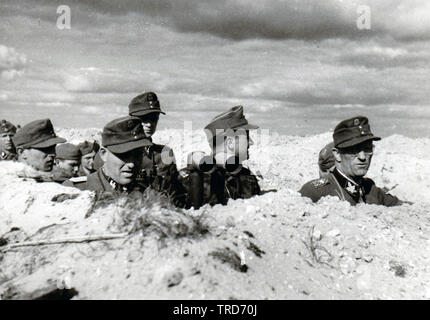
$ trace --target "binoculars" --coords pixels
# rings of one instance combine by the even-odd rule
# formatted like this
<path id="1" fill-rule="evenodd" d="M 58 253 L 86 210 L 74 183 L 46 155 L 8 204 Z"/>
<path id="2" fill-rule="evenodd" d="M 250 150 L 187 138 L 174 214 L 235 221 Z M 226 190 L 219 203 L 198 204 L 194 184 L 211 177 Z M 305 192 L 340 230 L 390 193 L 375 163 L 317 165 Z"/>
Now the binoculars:
<path id="1" fill-rule="evenodd" d="M 208 184 L 211 189 L 208 194 L 214 194 L 218 197 L 224 198 L 224 185 L 223 181 L 218 181 L 219 179 L 223 180 L 225 177 L 224 173 L 213 175 L 212 174 L 218 166 L 223 168 L 230 174 L 239 173 L 243 166 L 240 164 L 239 157 L 233 156 L 226 159 L 220 164 L 217 163 L 215 157 L 211 155 L 207 155 L 201 151 L 196 151 L 189 154 L 187 159 L 188 166 L 195 170 L 190 174 L 190 180 L 189 203 L 194 209 L 198 209 L 205 203 L 204 199 L 205 195 L 204 184 L 205 179 L 209 179 Z"/>
<path id="2" fill-rule="evenodd" d="M 236 173 L 240 171 L 242 167 L 239 157 L 235 156 L 232 156 L 226 159 L 223 163 L 219 164 L 216 163 L 216 158 L 210 155 L 206 155 L 204 151 L 196 151 L 190 153 L 187 158 L 187 163 L 194 169 L 196 169 L 201 172 L 209 174 L 215 171 L 217 165 L 221 166 L 223 168 L 228 172 L 232 174 Z"/>

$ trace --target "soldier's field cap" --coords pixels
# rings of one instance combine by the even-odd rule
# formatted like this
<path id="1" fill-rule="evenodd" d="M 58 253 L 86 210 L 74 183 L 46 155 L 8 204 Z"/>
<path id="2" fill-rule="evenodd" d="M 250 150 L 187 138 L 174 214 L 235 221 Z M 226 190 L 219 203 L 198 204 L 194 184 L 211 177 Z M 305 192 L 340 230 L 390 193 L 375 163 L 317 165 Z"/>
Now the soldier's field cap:
<path id="1" fill-rule="evenodd" d="M 322 148 L 319 153 L 318 162 L 319 167 L 322 171 L 326 171 L 333 167 L 335 165 L 335 161 L 334 156 L 332 152 L 333 146 L 334 148 L 334 144 L 333 141 Z"/>
<path id="2" fill-rule="evenodd" d="M 333 135 L 334 146 L 337 148 L 345 148 L 353 146 L 369 140 L 381 140 L 381 138 L 373 135 L 370 129 L 368 118 L 363 116 L 358 116 L 348 119 L 342 121 L 335 127 Z"/>
<path id="3" fill-rule="evenodd" d="M 81 152 L 78 146 L 75 145 L 70 143 L 66 143 L 62 144 L 58 144 L 56 147 L 56 157 L 57 159 L 66 160 L 80 160 L 81 156 Z"/>
<path id="4" fill-rule="evenodd" d="M 97 141 L 89 142 L 91 141 L 84 141 L 78 145 L 79 148 L 82 156 L 86 155 L 94 151 L 97 153 L 100 147 L 100 146 Z"/>
<path id="5" fill-rule="evenodd" d="M 10 122 L 4 119 L 0 121 L 0 134 L 7 133 L 15 134 L 17 130 L 16 126 L 15 126 Z"/>
<path id="6" fill-rule="evenodd" d="M 113 120 L 104 126 L 102 134 L 102 145 L 114 153 L 124 153 L 140 147 L 149 146 L 153 144 L 145 135 L 139 118 L 127 116 Z"/>
<path id="7" fill-rule="evenodd" d="M 221 134 L 226 131 L 230 129 L 236 130 L 239 129 L 250 130 L 259 128 L 257 125 L 249 124 L 243 113 L 243 106 L 238 105 L 233 107 L 229 110 L 219 115 L 212 119 L 210 123 L 204 128 L 209 140 L 217 135 Z"/>
<path id="8" fill-rule="evenodd" d="M 152 92 L 146 92 L 139 95 L 132 99 L 129 105 L 129 116 L 143 116 L 147 114 L 156 112 L 157 113 L 161 113 L 166 114 L 160 108 L 160 104 L 156 94 Z"/>
<path id="9" fill-rule="evenodd" d="M 66 142 L 66 140 L 57 136 L 55 133 L 50 119 L 42 119 L 33 121 L 27 124 L 18 130 L 16 134 L 13 136 L 12 140 L 16 147 L 27 148 L 45 148 L 53 146 L 57 144 Z"/>

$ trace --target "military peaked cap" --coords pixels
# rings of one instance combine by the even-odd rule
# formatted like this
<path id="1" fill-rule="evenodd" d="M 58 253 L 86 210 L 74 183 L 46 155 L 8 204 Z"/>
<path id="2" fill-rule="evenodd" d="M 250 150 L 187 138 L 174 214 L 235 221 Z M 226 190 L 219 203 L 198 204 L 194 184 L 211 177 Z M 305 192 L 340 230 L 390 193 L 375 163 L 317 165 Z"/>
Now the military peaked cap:
<path id="1" fill-rule="evenodd" d="M 59 143 L 67 142 L 66 140 L 57 136 L 55 133 L 50 119 L 42 119 L 33 121 L 27 124 L 17 131 L 17 133 L 13 136 L 12 140 L 16 147 L 27 148 L 45 148 L 53 146 Z"/>
<path id="2" fill-rule="evenodd" d="M 88 154 L 94 151 L 97 153 L 100 147 L 100 146 L 97 141 L 89 142 L 90 141 L 85 141 L 81 143 L 78 146 L 82 155 L 83 156 Z"/>
<path id="3" fill-rule="evenodd" d="M 62 144 L 58 144 L 56 147 L 56 157 L 57 159 L 66 160 L 80 160 L 81 156 L 81 152 L 78 146 L 74 145 L 70 143 L 66 143 Z"/>
<path id="4" fill-rule="evenodd" d="M 0 132 L 1 134 L 6 133 L 10 133 L 15 134 L 17 130 L 16 126 L 15 126 L 10 122 L 4 119 L 0 121 Z"/>
<path id="5" fill-rule="evenodd" d="M 149 146 L 153 143 L 145 136 L 141 122 L 139 118 L 127 116 L 125 117 L 119 118 L 112 121 L 105 125 L 102 134 L 102 145 L 114 153 L 124 153 L 140 147 Z"/>
<path id="6" fill-rule="evenodd" d="M 358 116 L 348 119 L 342 121 L 335 127 L 333 135 L 334 146 L 337 148 L 345 148 L 353 146 L 369 140 L 381 140 L 381 138 L 373 135 L 370 129 L 368 118 L 363 116 Z"/>
<path id="7" fill-rule="evenodd" d="M 322 171 L 326 171 L 333 167 L 335 165 L 335 161 L 334 156 L 332 152 L 333 146 L 334 148 L 334 143 L 332 142 L 328 144 L 319 152 L 318 163 L 319 167 Z"/>
<path id="8" fill-rule="evenodd" d="M 152 92 L 148 92 L 141 94 L 132 99 L 129 105 L 129 116 L 143 116 L 147 114 L 156 112 L 165 114 L 160 108 L 160 104 L 156 94 Z"/>
<path id="9" fill-rule="evenodd" d="M 259 127 L 253 124 L 249 124 L 243 113 L 243 106 L 238 105 L 234 107 L 227 111 L 222 113 L 211 120 L 211 122 L 205 127 L 205 131 L 209 141 L 213 141 L 211 140 L 218 135 L 222 134 L 226 131 L 230 129 L 235 130 L 240 129 L 249 130 L 254 129 L 258 129 Z"/>

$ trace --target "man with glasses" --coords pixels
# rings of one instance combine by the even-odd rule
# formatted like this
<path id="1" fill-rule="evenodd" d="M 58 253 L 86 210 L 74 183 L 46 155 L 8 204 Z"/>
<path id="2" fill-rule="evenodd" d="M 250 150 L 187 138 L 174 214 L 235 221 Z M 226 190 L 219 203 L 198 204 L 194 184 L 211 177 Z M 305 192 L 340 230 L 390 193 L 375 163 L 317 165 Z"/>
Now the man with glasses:
<path id="1" fill-rule="evenodd" d="M 377 204 L 387 206 L 393 206 L 402 204 L 402 201 L 378 188 L 372 180 L 364 177 L 370 166 L 373 153 L 373 142 L 382 139 L 373 135 L 370 129 L 369 123 L 367 118 L 362 116 L 358 116 L 353 118 L 342 121 L 336 126 L 333 135 L 333 140 L 334 146 L 332 150 L 335 161 L 335 169 L 329 173 L 327 177 L 311 181 L 305 184 L 300 190 L 301 195 L 310 198 L 315 202 L 325 196 L 337 196 L 341 199 L 348 202 L 352 205 L 359 203 Z"/>

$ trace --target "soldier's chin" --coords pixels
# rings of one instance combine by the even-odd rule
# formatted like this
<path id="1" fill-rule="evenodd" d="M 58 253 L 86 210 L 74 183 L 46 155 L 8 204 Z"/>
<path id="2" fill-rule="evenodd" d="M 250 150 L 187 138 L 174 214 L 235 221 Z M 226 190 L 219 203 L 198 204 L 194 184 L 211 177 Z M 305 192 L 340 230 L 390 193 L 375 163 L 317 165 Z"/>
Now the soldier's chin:
<path id="1" fill-rule="evenodd" d="M 151 137 L 154 133 L 156 131 L 152 130 L 144 130 L 144 132 L 146 137 Z"/>
<path id="2" fill-rule="evenodd" d="M 368 168 L 357 168 L 354 173 L 355 173 L 355 176 L 360 177 L 365 176 L 367 174 Z"/>
<path id="3" fill-rule="evenodd" d="M 134 175 L 129 173 L 123 173 L 121 176 L 120 180 L 120 184 L 125 185 L 131 183 L 133 180 Z"/>

